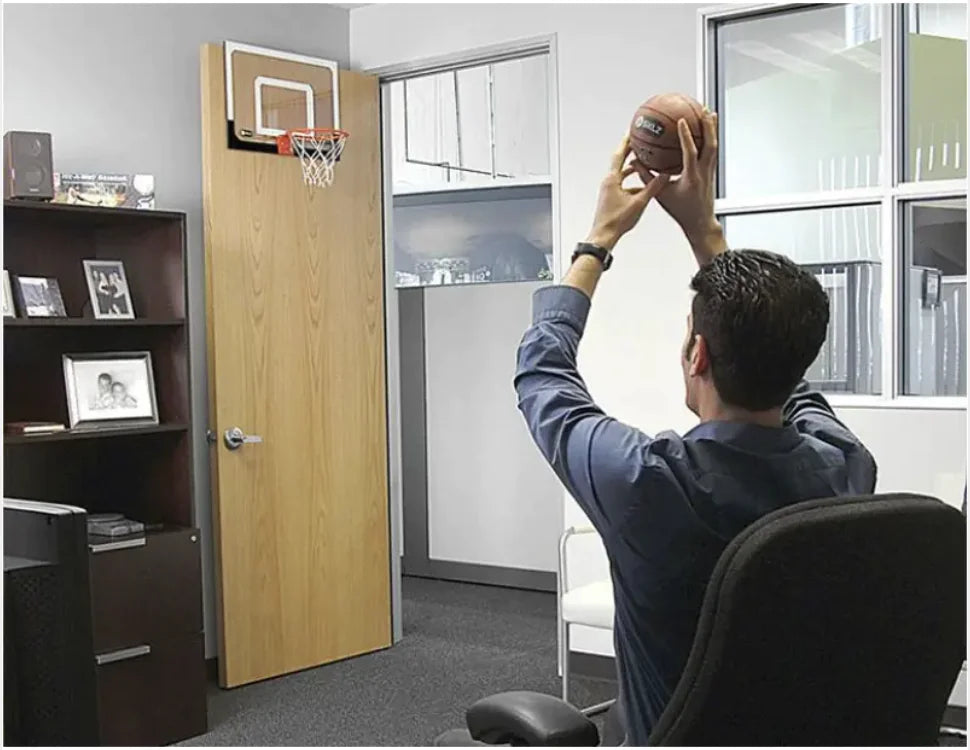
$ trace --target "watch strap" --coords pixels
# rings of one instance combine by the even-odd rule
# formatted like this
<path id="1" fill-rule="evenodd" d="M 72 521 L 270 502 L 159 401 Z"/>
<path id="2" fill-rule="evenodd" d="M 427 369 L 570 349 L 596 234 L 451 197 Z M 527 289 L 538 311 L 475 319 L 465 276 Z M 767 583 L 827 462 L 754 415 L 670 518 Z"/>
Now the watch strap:
<path id="1" fill-rule="evenodd" d="M 613 256 L 607 249 L 591 243 L 581 242 L 577 244 L 570 261 L 575 262 L 577 258 L 583 255 L 591 255 L 601 261 L 604 272 L 612 266 Z"/>

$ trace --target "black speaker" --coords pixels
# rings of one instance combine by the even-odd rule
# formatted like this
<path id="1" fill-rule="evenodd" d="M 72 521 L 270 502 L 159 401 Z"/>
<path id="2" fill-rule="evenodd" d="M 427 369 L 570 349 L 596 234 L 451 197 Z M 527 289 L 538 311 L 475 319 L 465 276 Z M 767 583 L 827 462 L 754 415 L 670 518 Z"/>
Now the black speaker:
<path id="1" fill-rule="evenodd" d="M 50 133 L 15 131 L 4 133 L 3 163 L 4 174 L 3 185 L 4 198 L 22 198 L 44 200 L 51 200 L 54 196 L 51 139 Z"/>

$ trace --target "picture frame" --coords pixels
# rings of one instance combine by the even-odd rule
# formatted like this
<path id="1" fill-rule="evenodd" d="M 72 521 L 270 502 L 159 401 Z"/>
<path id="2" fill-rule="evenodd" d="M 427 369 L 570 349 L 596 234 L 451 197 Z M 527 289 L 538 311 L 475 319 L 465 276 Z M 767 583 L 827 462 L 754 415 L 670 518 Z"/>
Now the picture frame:
<path id="1" fill-rule="evenodd" d="M 17 275 L 13 278 L 21 311 L 24 317 L 35 318 L 66 317 L 67 316 L 59 285 L 56 278 L 24 276 Z"/>
<path id="2" fill-rule="evenodd" d="M 2 301 L 3 317 L 16 318 L 16 311 L 9 272 L 3 268 L 3 278 Z"/>
<path id="3" fill-rule="evenodd" d="M 118 320 L 135 318 L 135 314 L 127 278 L 123 262 L 118 260 L 99 260 L 82 260 L 91 305 L 95 319 Z"/>
<path id="4" fill-rule="evenodd" d="M 151 353 L 147 351 L 129 351 L 131 352 L 69 353 L 62 356 L 70 429 L 100 429 L 159 424 L 159 418 Z"/>

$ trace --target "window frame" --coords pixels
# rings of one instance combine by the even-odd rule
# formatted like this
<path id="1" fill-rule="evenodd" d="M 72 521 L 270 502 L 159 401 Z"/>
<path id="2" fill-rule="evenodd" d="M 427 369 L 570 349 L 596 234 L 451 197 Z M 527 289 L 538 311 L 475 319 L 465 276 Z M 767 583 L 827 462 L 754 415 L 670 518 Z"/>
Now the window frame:
<path id="1" fill-rule="evenodd" d="M 734 215 L 812 208 L 828 208 L 877 203 L 880 209 L 880 246 L 882 254 L 882 394 L 825 394 L 833 406 L 845 408 L 885 408 L 967 410 L 967 396 L 913 396 L 904 394 L 903 371 L 903 344 L 904 306 L 902 283 L 905 260 L 905 208 L 909 201 L 967 197 L 967 178 L 906 183 L 903 151 L 905 38 L 907 3 L 876 4 L 881 15 L 881 109 L 880 113 L 881 155 L 886 168 L 877 187 L 807 192 L 739 199 L 715 198 L 715 213 L 719 218 Z M 816 3 L 752 3 L 739 5 L 706 7 L 698 10 L 697 37 L 697 98 L 717 112 L 718 104 L 716 32 L 720 23 L 826 6 Z M 718 184 L 718 196 L 724 186 Z"/>

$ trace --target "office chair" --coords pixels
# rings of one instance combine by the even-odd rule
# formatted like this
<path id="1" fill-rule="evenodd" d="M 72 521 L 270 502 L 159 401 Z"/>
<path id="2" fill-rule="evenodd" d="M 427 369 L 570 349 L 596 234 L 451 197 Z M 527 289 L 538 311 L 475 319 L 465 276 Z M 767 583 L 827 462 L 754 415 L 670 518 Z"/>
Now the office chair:
<path id="1" fill-rule="evenodd" d="M 773 512 L 749 526 L 725 548 L 708 584 L 691 650 L 683 674 L 649 738 L 649 745 L 851 745 L 936 745 L 947 698 L 966 654 L 966 522 L 960 511 L 929 497 L 900 494 L 808 501 Z M 554 696 L 522 692 L 499 694 L 479 701 L 467 711 L 468 736 L 486 744 L 590 746 L 599 742 L 596 726 L 578 710 Z"/>

